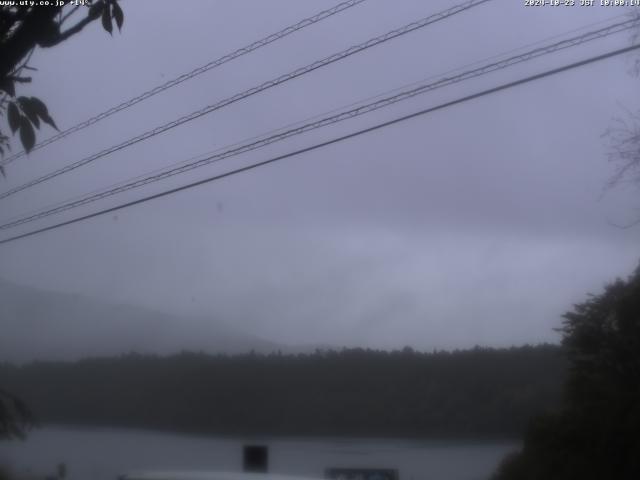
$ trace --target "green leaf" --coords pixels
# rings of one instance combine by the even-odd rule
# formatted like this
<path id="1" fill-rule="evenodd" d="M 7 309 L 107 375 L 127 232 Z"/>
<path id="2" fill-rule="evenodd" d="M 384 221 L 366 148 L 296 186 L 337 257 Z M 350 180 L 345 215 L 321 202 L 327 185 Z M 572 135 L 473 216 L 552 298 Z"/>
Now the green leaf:
<path id="1" fill-rule="evenodd" d="M 36 97 L 29 97 L 29 103 L 41 120 L 51 126 L 57 130 L 59 130 L 57 126 L 49 114 L 48 109 L 45 104 L 41 100 Z"/>
<path id="2" fill-rule="evenodd" d="M 38 112 L 31 101 L 31 99 L 27 97 L 19 97 L 18 102 L 22 110 L 34 126 L 39 129 L 40 123 L 38 116 Z"/>
<path id="3" fill-rule="evenodd" d="M 8 122 L 12 133 L 15 133 L 18 129 L 20 125 L 20 121 L 21 117 L 19 110 L 15 103 L 9 103 L 8 110 Z"/>
<path id="4" fill-rule="evenodd" d="M 104 7 L 104 3 L 101 1 L 92 4 L 89 9 L 88 16 L 91 20 L 95 20 L 96 19 L 102 14 Z"/>
<path id="5" fill-rule="evenodd" d="M 122 10 L 118 3 L 114 0 L 112 4 L 113 13 L 113 17 L 116 21 L 117 26 L 119 31 L 121 31 L 124 19 L 124 15 Z"/>
<path id="6" fill-rule="evenodd" d="M 27 117 L 22 116 L 20 124 L 20 136 L 23 147 L 28 154 L 35 145 L 35 133 L 31 124 Z"/>
<path id="7" fill-rule="evenodd" d="M 105 4 L 104 8 L 102 11 L 102 23 L 103 27 L 108 33 L 112 34 L 112 21 L 110 11 L 110 6 L 109 4 Z"/>
<path id="8" fill-rule="evenodd" d="M 41 114 L 40 118 L 46 123 L 56 130 L 59 131 L 59 129 L 56 124 L 52 118 L 49 114 L 47 114 L 43 116 Z"/>

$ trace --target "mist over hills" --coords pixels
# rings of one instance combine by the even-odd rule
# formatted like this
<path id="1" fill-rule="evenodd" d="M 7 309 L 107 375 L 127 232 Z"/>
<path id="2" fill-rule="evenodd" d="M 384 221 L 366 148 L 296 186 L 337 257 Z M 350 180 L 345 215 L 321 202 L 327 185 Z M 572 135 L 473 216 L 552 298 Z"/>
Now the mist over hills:
<path id="1" fill-rule="evenodd" d="M 80 295 L 44 291 L 0 280 L 0 384 L 25 400 L 42 423 L 119 426 L 221 434 L 267 433 L 281 435 L 498 436 L 518 434 L 530 417 L 558 405 L 567 362 L 559 346 L 547 345 L 421 353 L 409 348 L 391 351 L 366 349 L 314 350 L 325 346 L 289 347 L 243 333 L 216 319 L 180 317 L 129 305 L 116 305 Z"/>
<path id="2" fill-rule="evenodd" d="M 292 352 L 300 349 L 268 341 L 241 331 L 218 319 L 202 317 L 181 317 L 131 305 L 119 305 L 79 295 L 47 291 L 19 285 L 0 279 L 0 361 L 22 363 L 34 360 L 75 360 L 83 357 L 110 356 L 131 352 L 169 354 L 185 350 L 215 353 L 242 353 L 252 351 L 267 353 L 274 351 Z"/>

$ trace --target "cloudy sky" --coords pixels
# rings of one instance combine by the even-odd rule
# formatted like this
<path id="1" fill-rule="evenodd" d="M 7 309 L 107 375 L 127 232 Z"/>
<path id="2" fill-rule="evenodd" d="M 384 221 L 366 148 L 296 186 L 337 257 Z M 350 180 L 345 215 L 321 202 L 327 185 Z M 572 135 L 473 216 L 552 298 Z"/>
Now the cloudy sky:
<path id="1" fill-rule="evenodd" d="M 254 334 L 283 343 L 324 343 L 378 347 L 455 348 L 478 344 L 496 346 L 559 340 L 552 329 L 559 325 L 561 314 L 615 277 L 628 275 L 639 261 L 640 228 L 622 229 L 610 225 L 635 219 L 640 198 L 633 186 L 602 192 L 614 169 L 607 161 L 607 138 L 602 136 L 614 118 L 640 106 L 640 79 L 628 74 L 634 57 L 622 56 L 447 109 L 268 166 L 112 214 L 0 246 L 1 277 L 20 284 L 155 308 L 164 312 L 220 318 Z M 628 10 L 602 7 L 525 7 L 522 1 L 495 0 L 257 95 L 1 201 L 0 216 L 6 220 L 347 105 L 551 37 L 561 38 L 594 29 Z M 61 46 L 33 54 L 34 83 L 21 91 L 44 99 L 60 128 L 66 128 L 122 101 L 339 2 L 325 0 L 163 1 L 139 0 L 122 3 L 126 18 L 123 31 L 110 37 L 97 23 Z M 6 190 L 161 124 L 355 44 L 456 4 L 452 0 L 369 1 L 205 74 L 11 164 L 0 189 Z M 502 83 L 630 44 L 630 31 L 415 98 L 400 104 L 11 231 L 18 233 L 120 203 L 293 150 Z"/>

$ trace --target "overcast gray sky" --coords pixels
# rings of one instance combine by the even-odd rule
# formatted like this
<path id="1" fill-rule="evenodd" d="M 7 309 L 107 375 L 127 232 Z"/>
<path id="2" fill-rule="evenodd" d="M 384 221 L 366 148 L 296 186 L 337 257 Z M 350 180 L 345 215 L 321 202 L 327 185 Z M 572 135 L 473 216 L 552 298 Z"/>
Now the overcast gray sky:
<path id="1" fill-rule="evenodd" d="M 496 346 L 559 340 L 552 329 L 559 325 L 561 314 L 615 277 L 628 275 L 639 261 L 640 228 L 622 230 L 607 223 L 632 220 L 640 203 L 637 188 L 618 189 L 600 196 L 613 169 L 606 159 L 606 138 L 601 137 L 615 116 L 640 106 L 640 79 L 627 74 L 633 58 L 623 56 L 467 103 L 224 180 L 69 227 L 0 246 L 1 276 L 17 283 L 149 307 L 172 313 L 218 317 L 263 338 L 286 343 L 325 343 L 379 347 L 456 348 L 478 344 Z M 412 82 L 627 12 L 623 9 L 599 7 L 523 7 L 524 1 L 496 0 L 260 94 L 2 201 L 3 220 L 185 159 Z M 33 55 L 34 83 L 21 91 L 44 99 L 59 126 L 65 128 L 152 87 L 338 2 L 314 0 L 190 1 L 140 0 L 121 2 L 126 15 L 123 31 L 110 37 L 97 23 L 61 46 Z M 5 190 L 170 120 L 357 43 L 457 3 L 453 1 L 372 0 L 203 75 L 9 165 Z M 629 32 L 427 94 L 396 106 L 55 217 L 65 219 L 295 149 L 536 72 L 630 44 Z"/>

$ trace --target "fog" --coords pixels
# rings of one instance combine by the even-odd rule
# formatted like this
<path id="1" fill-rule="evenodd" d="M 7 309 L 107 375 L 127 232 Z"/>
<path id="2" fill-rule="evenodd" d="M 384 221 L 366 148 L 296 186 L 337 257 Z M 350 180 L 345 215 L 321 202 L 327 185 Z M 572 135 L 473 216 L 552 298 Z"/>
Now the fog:
<path id="1" fill-rule="evenodd" d="M 123 304 L 159 312 L 175 319 L 209 318 L 270 342 L 289 345 L 319 344 L 387 348 L 447 349 L 557 341 L 561 314 L 615 277 L 628 275 L 637 265 L 640 230 L 614 227 L 636 219 L 637 188 L 604 188 L 615 169 L 607 160 L 608 138 L 603 135 L 614 119 L 638 105 L 639 79 L 628 73 L 635 57 L 628 54 L 482 98 L 245 173 L 107 215 L 0 246 L 1 278 L 27 288 L 78 295 L 105 304 Z M 493 1 L 264 92 L 3 200 L 0 215 L 5 220 L 422 79 L 627 12 L 603 7 L 525 8 L 521 2 Z M 62 129 L 333 4 L 326 1 L 213 2 L 197 0 L 182 4 L 141 0 L 123 3 L 125 26 L 111 37 L 96 24 L 88 27 L 78 38 L 33 54 L 33 84 L 20 85 L 22 93 L 43 98 Z M 445 1 L 369 1 L 183 84 L 7 166 L 2 192 L 175 118 L 453 4 Z M 4 238 L 290 151 L 503 83 L 630 44 L 630 31 L 427 94 L 394 106 L 4 233 Z M 36 349 L 25 335 L 15 349 L 27 352 L 26 358 L 46 358 L 48 349 Z M 60 348 L 73 353 L 86 351 L 86 338 L 70 334 Z M 134 327 L 122 321 L 121 330 L 103 341 L 121 347 Z M 189 346 L 175 336 L 175 351 Z M 98 318 L 86 316 L 87 332 Z M 144 349 L 155 349 L 151 335 Z M 42 128 L 39 139 L 53 132 Z"/>

